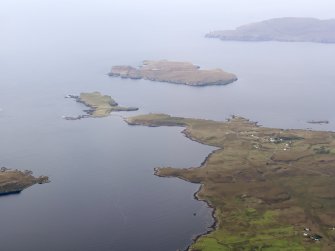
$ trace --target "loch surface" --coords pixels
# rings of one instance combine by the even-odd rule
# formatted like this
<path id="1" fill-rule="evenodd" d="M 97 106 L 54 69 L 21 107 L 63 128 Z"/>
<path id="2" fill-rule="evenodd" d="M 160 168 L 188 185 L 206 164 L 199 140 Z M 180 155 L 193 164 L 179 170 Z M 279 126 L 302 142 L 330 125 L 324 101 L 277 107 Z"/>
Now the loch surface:
<path id="1" fill-rule="evenodd" d="M 335 105 L 335 72 L 333 68 L 334 45 L 326 44 L 266 42 L 262 43 L 226 42 L 203 38 L 211 28 L 200 17 L 202 11 L 210 11 L 215 7 L 198 5 L 195 11 L 186 11 L 192 21 L 184 19 L 186 5 L 173 0 L 171 5 L 149 5 L 155 10 L 142 8 L 137 4 L 130 9 L 131 1 L 118 1 L 114 6 L 107 1 L 89 1 L 82 4 L 78 1 L 15 1 L 5 0 L 0 11 L 3 18 L 1 23 L 2 37 L 0 52 L 0 139 L 0 166 L 32 170 L 35 175 L 48 175 L 52 183 L 32 187 L 19 194 L 0 198 L 1 249 L 7 251 L 32 250 L 107 251 L 146 250 L 173 251 L 187 247 L 196 235 L 206 232 L 213 221 L 210 210 L 205 203 L 194 200 L 193 195 L 200 186 L 172 178 L 160 178 L 153 175 L 153 168 L 160 166 L 187 167 L 198 166 L 214 148 L 192 142 L 179 133 L 183 128 L 158 128 L 130 127 L 119 117 L 152 112 L 177 116 L 224 120 L 235 113 L 269 127 L 335 130 L 335 114 L 332 110 Z M 106 75 L 113 65 L 140 65 L 143 59 L 155 60 L 164 59 L 191 62 L 205 69 L 220 68 L 236 73 L 239 80 L 226 86 L 194 87 L 138 80 L 111 78 Z M 139 111 L 113 114 L 109 117 L 66 122 L 62 117 L 80 115 L 85 106 L 63 97 L 75 93 L 98 91 L 114 98 L 120 105 L 139 107 Z M 249 20 L 235 18 L 231 20 L 218 18 L 217 22 L 226 21 L 232 27 Z M 307 124 L 311 120 L 328 120 L 329 124 Z"/>

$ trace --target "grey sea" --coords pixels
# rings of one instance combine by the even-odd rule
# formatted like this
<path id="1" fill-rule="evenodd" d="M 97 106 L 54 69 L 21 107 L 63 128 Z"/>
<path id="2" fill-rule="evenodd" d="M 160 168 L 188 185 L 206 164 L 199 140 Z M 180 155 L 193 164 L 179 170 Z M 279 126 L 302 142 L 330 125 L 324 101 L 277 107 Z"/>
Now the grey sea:
<path id="1" fill-rule="evenodd" d="M 37 1 L 15 1 L 3 0 L 0 4 L 0 28 L 1 32 L 0 61 L 0 166 L 32 170 L 35 175 L 48 175 L 52 183 L 33 186 L 20 194 L 0 197 L 0 249 L 4 251 L 32 250 L 37 251 L 105 251 L 110 250 L 173 251 L 186 248 L 196 236 L 207 231 L 213 223 L 212 211 L 205 203 L 194 200 L 193 194 L 199 189 L 199 185 L 172 178 L 160 178 L 153 175 L 154 168 L 160 166 L 197 167 L 214 148 L 190 141 L 181 134 L 182 128 L 160 128 L 132 127 L 123 122 L 122 117 L 151 112 L 224 121 L 232 115 L 240 115 L 269 127 L 335 130 L 335 98 L 335 76 L 334 65 L 335 45 L 329 44 L 264 42 L 261 43 L 229 42 L 203 38 L 216 22 L 216 28 L 228 28 L 246 21 L 247 17 L 227 18 L 228 12 L 216 10 L 220 1 L 213 1 L 213 6 L 201 1 L 193 6 L 191 1 L 144 1 L 140 3 L 129 1 Z M 238 81 L 229 85 L 198 88 L 172 84 L 107 77 L 111 66 L 122 64 L 137 66 L 145 59 L 165 59 L 191 62 L 205 68 L 222 68 L 237 75 Z M 64 97 L 76 93 L 98 91 L 111 96 L 121 105 L 140 107 L 139 112 L 115 113 L 105 118 L 68 121 L 61 117 L 83 114 L 84 106 Z M 307 124 L 308 120 L 328 120 L 329 124 Z M 212 17 L 207 20 L 202 13 Z"/>

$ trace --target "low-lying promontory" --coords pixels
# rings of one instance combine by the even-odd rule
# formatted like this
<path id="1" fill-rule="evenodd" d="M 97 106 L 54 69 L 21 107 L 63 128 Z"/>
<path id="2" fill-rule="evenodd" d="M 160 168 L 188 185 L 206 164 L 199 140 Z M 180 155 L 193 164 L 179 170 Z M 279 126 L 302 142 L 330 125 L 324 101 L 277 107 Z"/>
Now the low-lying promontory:
<path id="1" fill-rule="evenodd" d="M 2 167 L 0 170 L 0 196 L 5 195 L 17 193 L 19 193 L 23 190 L 35 184 L 41 184 L 49 182 L 49 180 L 47 176 L 34 177 L 31 171 L 26 170 L 26 171 L 13 170 Z"/>
<path id="2" fill-rule="evenodd" d="M 107 95 L 103 95 L 99 92 L 94 92 L 90 93 L 82 93 L 78 96 L 72 95 L 65 96 L 68 98 L 72 98 L 76 100 L 77 102 L 82 103 L 86 106 L 90 108 L 91 109 L 85 110 L 86 114 L 87 115 L 80 115 L 76 117 L 65 117 L 65 119 L 70 120 L 74 120 L 89 117 L 104 117 L 108 116 L 111 112 L 116 111 L 136 111 L 139 109 L 136 107 L 125 107 L 119 106 L 117 102 L 109 96 Z"/>
<path id="3" fill-rule="evenodd" d="M 208 156 L 202 166 L 182 169 L 170 167 L 155 168 L 156 175 L 164 177 L 177 177 L 195 183 L 201 184 L 201 188 L 196 195 L 199 200 L 203 200 L 213 207 L 216 224 L 213 231 L 199 237 L 188 249 L 194 251 L 230 250 L 319 250 L 326 251 L 335 250 L 335 168 L 335 132 L 330 132 L 303 130 L 289 130 L 261 127 L 255 123 L 240 117 L 234 117 L 225 122 L 175 117 L 163 114 L 150 114 L 131 117 L 124 120 L 130 125 L 161 126 L 181 126 L 186 128 L 182 131 L 189 139 L 218 148 Z"/>
<path id="4" fill-rule="evenodd" d="M 178 62 L 163 60 L 157 61 L 153 61 L 145 60 L 141 66 L 137 68 L 130 66 L 113 66 L 109 75 L 111 76 L 134 79 L 144 79 L 153 81 L 174 83 L 175 84 L 182 84 L 192 86 L 224 85 L 231 83 L 237 80 L 236 75 L 226 72 L 221 69 L 201 70 L 200 67 L 188 62 Z"/>
<path id="5" fill-rule="evenodd" d="M 218 38 L 222 40 L 243 41 L 272 41 L 295 42 L 306 42 L 329 43 L 335 43 L 335 19 L 323 20 L 312 18 L 276 18 L 237 27 L 235 30 L 228 30 L 214 31 L 206 34 L 206 37 L 213 38 Z"/>

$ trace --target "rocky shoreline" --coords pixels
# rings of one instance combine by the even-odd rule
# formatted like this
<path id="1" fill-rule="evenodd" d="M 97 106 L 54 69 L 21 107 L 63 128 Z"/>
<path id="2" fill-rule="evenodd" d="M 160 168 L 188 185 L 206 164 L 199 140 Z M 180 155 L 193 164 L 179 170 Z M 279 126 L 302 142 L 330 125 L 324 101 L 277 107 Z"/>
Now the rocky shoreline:
<path id="1" fill-rule="evenodd" d="M 18 169 L 12 170 L 5 167 L 0 168 L 0 196 L 19 193 L 25 189 L 33 185 L 38 184 L 42 184 L 50 182 L 48 177 L 44 176 L 34 177 L 32 172 L 27 170 L 23 171 L 17 170 Z"/>
<path id="2" fill-rule="evenodd" d="M 203 202 L 207 205 L 207 207 L 211 209 L 211 216 L 213 220 L 212 224 L 208 226 L 208 230 L 202 233 L 195 236 L 192 240 L 193 242 L 189 245 L 188 245 L 184 251 L 190 251 L 191 246 L 195 243 L 196 243 L 198 239 L 209 234 L 217 229 L 218 227 L 219 222 L 215 213 L 216 209 L 208 200 L 206 200 L 199 198 L 198 193 L 202 190 L 203 184 L 200 184 L 200 185 L 197 191 L 193 193 L 193 198 L 198 201 Z M 184 177 L 168 176 L 161 175 L 160 176 L 159 171 L 160 168 L 154 168 L 154 175 L 161 178 L 178 178 L 187 182 L 195 184 L 199 184 L 200 183 L 193 182 L 190 180 L 183 178 Z M 213 152 L 206 157 L 206 159 L 213 153 Z M 203 167 L 201 165 L 199 168 Z"/>

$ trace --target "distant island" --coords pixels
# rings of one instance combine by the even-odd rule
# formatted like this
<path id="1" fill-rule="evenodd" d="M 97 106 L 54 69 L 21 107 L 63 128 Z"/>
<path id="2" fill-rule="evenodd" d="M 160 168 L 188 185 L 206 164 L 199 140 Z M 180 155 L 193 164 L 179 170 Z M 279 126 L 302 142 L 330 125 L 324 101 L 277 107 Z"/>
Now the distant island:
<path id="1" fill-rule="evenodd" d="M 170 167 L 155 168 L 156 175 L 163 177 L 177 177 L 190 182 L 201 184 L 201 188 L 196 194 L 196 198 L 205 201 L 214 208 L 214 216 L 216 223 L 213 230 L 204 235 L 198 237 L 193 244 L 189 247 L 189 251 L 236 250 L 301 250 L 326 251 L 335 250 L 335 168 L 335 132 L 300 130 L 286 130 L 262 127 L 244 118 L 234 116 L 226 122 L 175 117 L 163 114 L 147 114 L 128 118 L 124 120 L 130 125 L 159 126 L 178 126 L 185 127 L 183 132 L 189 139 L 218 148 L 209 155 L 201 166 L 183 169 Z"/>
<path id="2" fill-rule="evenodd" d="M 109 96 L 107 95 L 103 95 L 99 92 L 93 92 L 91 93 L 82 93 L 78 96 L 74 95 L 69 95 L 65 97 L 68 98 L 72 98 L 76 100 L 77 102 L 82 103 L 91 109 L 85 110 L 86 114 L 87 115 L 80 115 L 76 117 L 64 117 L 65 119 L 70 120 L 75 120 L 83 118 L 92 117 L 104 117 L 108 116 L 111 112 L 116 111 L 135 111 L 139 109 L 136 107 L 125 107 L 119 106 L 117 102 Z"/>
<path id="3" fill-rule="evenodd" d="M 109 75 L 111 76 L 134 79 L 144 79 L 153 81 L 174 83 L 175 84 L 182 84 L 192 86 L 224 85 L 231 83 L 237 80 L 236 75 L 226 72 L 221 69 L 204 70 L 200 70 L 200 67 L 188 62 L 177 62 L 164 60 L 156 61 L 143 61 L 143 65 L 138 68 L 135 68 L 131 66 L 113 66 Z"/>
<path id="4" fill-rule="evenodd" d="M 23 190 L 35 184 L 41 184 L 49 182 L 49 180 L 47 176 L 34 177 L 31 171 L 25 170 L 27 171 L 11 170 L 7 168 L 3 167 L 0 170 L 0 196 L 5 195 L 17 193 L 19 193 Z"/>
<path id="5" fill-rule="evenodd" d="M 329 124 L 329 121 L 327 120 L 310 120 L 308 121 L 307 122 L 307 123 L 314 124 Z"/>
<path id="6" fill-rule="evenodd" d="M 285 18 L 277 18 L 249 24 L 239 27 L 234 30 L 228 30 L 216 31 L 206 34 L 206 37 L 211 38 L 218 38 L 222 40 L 243 41 L 272 41 L 295 42 L 306 42 L 329 43 L 335 43 L 335 19 L 323 20 L 312 18 L 300 18 L 289 17 Z"/>

